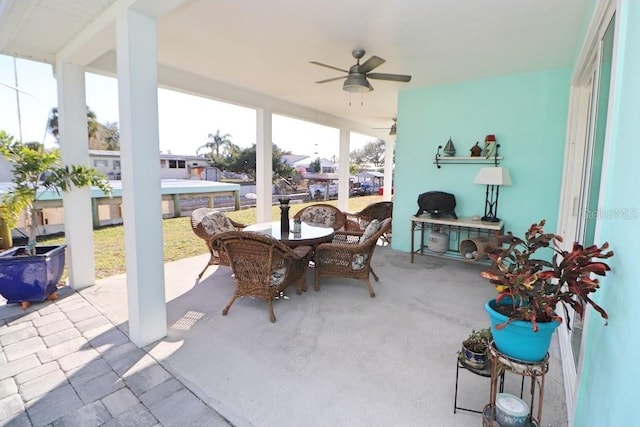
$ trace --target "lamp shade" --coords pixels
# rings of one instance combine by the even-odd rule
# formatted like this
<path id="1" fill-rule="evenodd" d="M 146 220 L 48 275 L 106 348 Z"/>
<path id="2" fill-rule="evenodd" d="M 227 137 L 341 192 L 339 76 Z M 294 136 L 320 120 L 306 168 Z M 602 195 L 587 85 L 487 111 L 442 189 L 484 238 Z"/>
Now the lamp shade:
<path id="1" fill-rule="evenodd" d="M 354 73 L 350 73 L 347 77 L 343 85 L 343 90 L 350 92 L 369 92 L 374 89 L 363 74 Z"/>
<path id="2" fill-rule="evenodd" d="M 474 180 L 474 184 L 491 185 L 510 186 L 512 183 L 509 171 L 506 167 L 484 167 L 480 169 L 480 170 Z"/>

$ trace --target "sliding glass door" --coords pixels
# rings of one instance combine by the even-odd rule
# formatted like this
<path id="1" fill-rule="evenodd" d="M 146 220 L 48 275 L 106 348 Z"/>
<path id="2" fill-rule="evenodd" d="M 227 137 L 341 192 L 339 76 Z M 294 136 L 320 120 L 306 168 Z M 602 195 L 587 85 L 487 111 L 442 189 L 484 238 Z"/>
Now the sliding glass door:
<path id="1" fill-rule="evenodd" d="M 601 193 L 601 181 L 605 148 L 610 85 L 614 54 L 615 16 L 615 1 L 603 0 L 594 13 L 594 19 L 585 40 L 585 46 L 579 59 L 573 76 L 561 199 L 560 204 L 558 231 L 564 238 L 564 248 L 569 250 L 572 242 L 576 241 L 584 245 L 590 245 L 594 243 L 598 221 L 604 213 L 598 210 Z M 562 327 L 558 329 L 565 385 L 565 393 L 569 420 L 573 417 L 575 393 L 581 367 L 581 352 L 584 344 L 583 323 L 570 309 L 569 318 L 564 319 L 571 329 Z"/>
<path id="2" fill-rule="evenodd" d="M 578 218 L 578 228 L 575 240 L 586 246 L 593 245 L 597 219 L 603 214 L 598 210 L 605 138 L 610 86 L 613 45 L 614 20 L 612 17 L 600 43 L 600 59 L 597 63 L 597 69 L 593 72 L 592 97 L 591 113 L 589 117 L 589 136 L 584 158 L 582 182 L 580 194 L 580 206 Z M 579 318 L 574 316 L 571 334 L 571 341 L 575 364 L 579 366 L 583 327 L 582 322 Z"/>

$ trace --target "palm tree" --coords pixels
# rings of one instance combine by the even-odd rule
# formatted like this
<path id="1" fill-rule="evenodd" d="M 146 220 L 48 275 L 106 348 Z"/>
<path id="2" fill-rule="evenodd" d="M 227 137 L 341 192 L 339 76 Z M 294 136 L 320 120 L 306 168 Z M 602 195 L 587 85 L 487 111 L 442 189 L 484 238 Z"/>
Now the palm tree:
<path id="1" fill-rule="evenodd" d="M 0 198 L 0 216 L 9 229 L 14 228 L 22 211 L 26 209 L 31 218 L 30 232 L 26 252 L 31 255 L 35 255 L 35 249 L 37 233 L 38 217 L 35 205 L 39 197 L 43 194 L 43 190 L 53 190 L 59 193 L 68 191 L 74 187 L 78 188 L 96 186 L 109 196 L 112 188 L 104 176 L 97 170 L 80 165 L 61 165 L 59 149 L 48 151 L 40 143 L 34 143 L 25 144 L 18 141 L 14 141 L 13 137 L 4 131 L 0 131 L 0 156 L 4 157 L 12 166 L 13 176 L 12 185 Z"/>
<path id="2" fill-rule="evenodd" d="M 213 165 L 220 168 L 224 168 L 234 156 L 236 156 L 241 152 L 240 147 L 235 144 L 231 141 L 231 135 L 227 134 L 221 135 L 219 128 L 215 134 L 208 134 L 209 141 L 195 151 L 198 155 L 202 150 L 209 150 L 207 157 L 209 157 Z"/>
<path id="3" fill-rule="evenodd" d="M 209 150 L 212 158 L 215 157 L 220 157 L 220 151 L 225 149 L 228 145 L 233 144 L 231 140 L 231 135 L 227 134 L 221 135 L 219 128 L 215 134 L 208 134 L 209 141 L 202 146 L 198 148 L 196 153 L 198 154 L 202 149 Z"/>
<path id="4" fill-rule="evenodd" d="M 95 138 L 99 128 L 99 124 L 97 121 L 97 117 L 95 113 L 87 105 L 87 118 L 88 136 L 90 140 Z M 53 107 L 47 123 L 47 128 L 52 134 L 56 139 L 59 143 L 59 135 L 58 112 L 58 107 Z"/>

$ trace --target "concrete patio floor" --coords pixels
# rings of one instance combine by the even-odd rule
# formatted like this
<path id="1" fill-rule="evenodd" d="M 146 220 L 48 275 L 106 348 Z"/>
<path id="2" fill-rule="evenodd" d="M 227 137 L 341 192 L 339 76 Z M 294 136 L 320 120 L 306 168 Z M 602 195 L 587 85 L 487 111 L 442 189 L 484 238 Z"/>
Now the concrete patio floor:
<path id="1" fill-rule="evenodd" d="M 408 254 L 378 246 L 372 264 L 381 281 L 373 283 L 377 298 L 370 298 L 363 282 L 340 279 L 324 279 L 319 292 L 313 292 L 313 269 L 307 275 L 308 292 L 298 296 L 291 287 L 287 299 L 275 301 L 276 324 L 269 323 L 266 302 L 248 298 L 238 299 L 224 318 L 220 313 L 232 294 L 234 285 L 229 268 L 212 266 L 198 284 L 194 279 L 209 257 L 205 255 L 165 264 L 168 324 L 168 336 L 140 351 L 126 339 L 127 325 L 126 283 L 124 274 L 103 279 L 94 286 L 62 298 L 53 303 L 36 304 L 23 313 L 15 306 L 0 305 L 0 345 L 0 425 L 190 425 L 281 426 L 481 426 L 481 415 L 461 411 L 453 415 L 457 349 L 470 331 L 489 325 L 482 304 L 495 294 L 487 281 L 479 277 L 481 265 L 425 256 L 410 264 Z M 567 426 L 567 421 L 557 340 L 553 340 L 549 373 L 546 377 L 541 426 Z M 58 327 L 56 344 L 66 336 L 85 351 L 66 344 L 67 353 L 55 360 L 65 376 L 47 377 L 39 393 L 31 391 L 35 377 L 44 375 L 45 368 L 24 362 L 24 370 L 18 362 L 31 356 L 41 364 L 50 352 L 44 318 L 54 313 L 69 330 Z M 489 380 L 461 370 L 457 405 L 481 410 L 489 399 Z M 96 377 L 97 360 L 105 360 L 115 373 L 107 380 L 97 381 L 106 391 L 81 394 L 84 377 Z M 59 418 L 51 414 L 47 397 L 70 385 L 80 398 L 73 406 L 58 405 Z M 34 332 L 22 340 L 41 338 L 44 344 L 35 350 L 16 349 L 16 325 L 35 322 Z M 520 378 L 507 375 L 506 392 L 519 394 Z M 15 410 L 8 416 L 2 402 L 18 405 L 17 395 L 26 411 Z"/>

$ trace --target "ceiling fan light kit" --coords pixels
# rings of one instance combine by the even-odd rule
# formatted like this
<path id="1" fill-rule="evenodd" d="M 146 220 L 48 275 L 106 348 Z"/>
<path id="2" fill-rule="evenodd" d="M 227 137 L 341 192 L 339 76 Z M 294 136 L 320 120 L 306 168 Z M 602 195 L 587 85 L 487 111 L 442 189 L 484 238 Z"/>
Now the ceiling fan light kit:
<path id="1" fill-rule="evenodd" d="M 343 86 L 343 90 L 350 92 L 369 92 L 374 89 L 363 74 L 349 74 L 344 82 Z"/>

